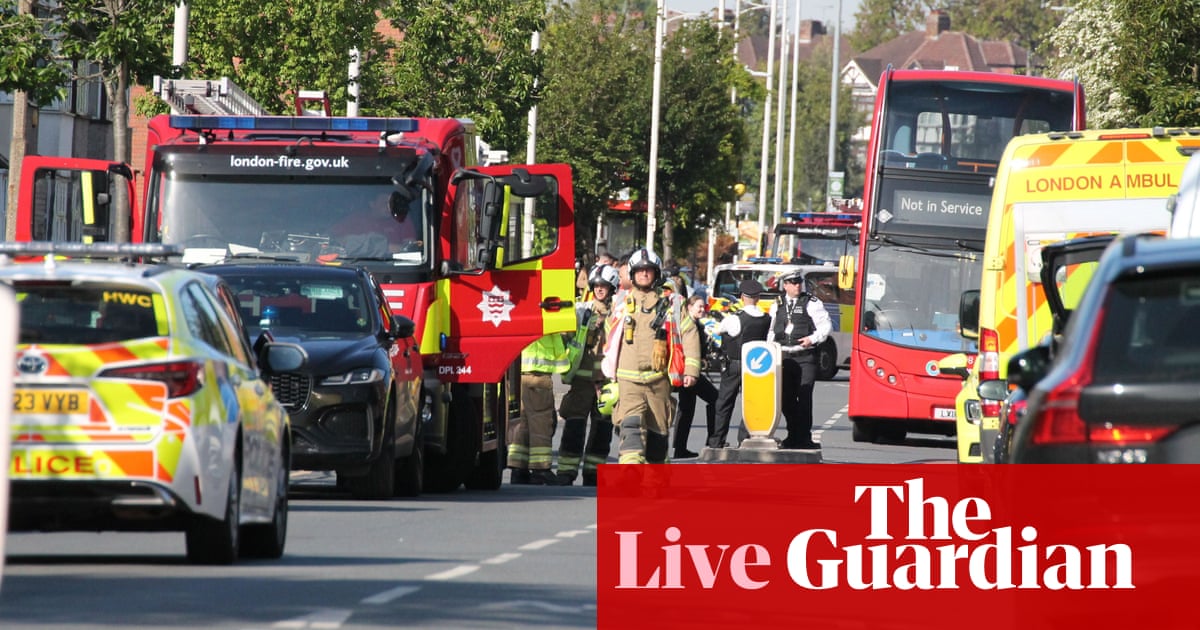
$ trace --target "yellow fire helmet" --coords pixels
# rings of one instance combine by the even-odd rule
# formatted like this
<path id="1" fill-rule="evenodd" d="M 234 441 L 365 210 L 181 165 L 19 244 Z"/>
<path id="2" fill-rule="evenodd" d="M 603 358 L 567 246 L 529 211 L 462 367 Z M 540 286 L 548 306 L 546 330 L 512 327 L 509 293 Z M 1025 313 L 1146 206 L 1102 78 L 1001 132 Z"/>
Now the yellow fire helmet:
<path id="1" fill-rule="evenodd" d="M 613 381 L 605 384 L 601 389 L 597 401 L 597 409 L 602 415 L 611 416 L 614 410 L 619 394 L 617 382 Z"/>

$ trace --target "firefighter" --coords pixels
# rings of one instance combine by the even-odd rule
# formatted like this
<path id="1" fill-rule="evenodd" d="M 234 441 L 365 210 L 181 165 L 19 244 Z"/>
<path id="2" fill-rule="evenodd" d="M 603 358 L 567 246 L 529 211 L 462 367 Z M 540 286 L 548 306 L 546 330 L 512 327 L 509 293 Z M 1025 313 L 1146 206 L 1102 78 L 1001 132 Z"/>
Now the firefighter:
<path id="1" fill-rule="evenodd" d="M 700 372 L 699 338 L 694 321 L 684 313 L 682 297 L 665 295 L 659 284 L 662 274 L 662 262 L 656 254 L 643 247 L 630 255 L 629 264 L 632 286 L 609 319 L 608 334 L 602 366 L 606 376 L 617 379 L 619 396 L 613 420 L 619 431 L 619 463 L 663 463 L 667 461 L 668 439 L 673 412 L 671 366 L 671 346 L 684 357 L 679 379 L 683 387 L 693 386 Z M 673 343 L 670 327 L 678 332 L 678 344 Z"/>
<path id="2" fill-rule="evenodd" d="M 510 484 L 554 485 L 558 480 L 551 470 L 552 462 L 552 439 L 557 420 L 555 413 L 552 375 L 566 372 L 568 365 L 566 349 L 561 334 L 556 333 L 539 338 L 521 353 L 521 412 L 511 427 L 507 464 L 511 471 Z"/>
<path id="3" fill-rule="evenodd" d="M 828 336 L 831 330 L 831 321 L 823 303 L 815 296 L 805 290 L 803 273 L 798 270 L 784 275 L 782 279 L 785 293 L 770 308 L 771 322 L 769 340 L 780 344 L 782 353 L 781 406 L 786 421 L 788 434 L 781 444 L 784 449 L 820 449 L 820 444 L 813 441 L 811 433 L 813 424 L 813 393 L 817 371 L 816 349 Z"/>
<path id="4" fill-rule="evenodd" d="M 726 358 L 725 365 L 721 375 L 716 407 L 715 429 L 708 435 L 707 446 L 711 448 L 723 448 L 727 446 L 726 441 L 735 404 L 740 393 L 741 379 L 741 348 L 748 341 L 763 341 L 768 338 L 770 321 L 767 315 L 758 307 L 758 300 L 763 291 L 763 285 L 755 279 L 745 279 L 739 285 L 742 307 L 724 316 L 716 329 L 721 338 L 721 346 Z"/>
<path id="5" fill-rule="evenodd" d="M 578 353 L 570 369 L 562 378 L 570 387 L 562 399 L 559 412 L 564 421 L 564 428 L 559 447 L 557 477 L 557 485 L 573 485 L 582 462 L 583 486 L 596 486 L 597 466 L 607 460 L 613 435 L 611 420 L 603 417 L 596 404 L 599 391 L 607 380 L 600 370 L 599 361 L 604 347 L 604 324 L 612 310 L 612 297 L 620 283 L 617 270 L 608 264 L 599 264 L 591 270 L 588 280 L 592 299 L 577 305 L 577 333 L 568 343 L 572 353 Z M 590 431 L 587 423 L 591 416 Z"/>

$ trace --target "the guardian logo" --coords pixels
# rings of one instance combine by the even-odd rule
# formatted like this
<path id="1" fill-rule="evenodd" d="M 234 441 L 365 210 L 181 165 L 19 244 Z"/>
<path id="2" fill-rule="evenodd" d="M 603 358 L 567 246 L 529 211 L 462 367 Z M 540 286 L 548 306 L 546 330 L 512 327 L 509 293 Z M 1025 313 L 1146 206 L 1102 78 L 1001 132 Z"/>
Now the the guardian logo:
<path id="1" fill-rule="evenodd" d="M 652 551 L 643 550 L 640 531 L 618 531 L 619 561 L 617 589 L 683 589 L 695 578 L 703 589 L 712 589 L 719 578 L 749 591 L 767 587 L 773 563 L 781 554 L 785 558 L 787 574 L 793 584 L 807 590 L 849 589 L 949 590 L 967 588 L 986 590 L 1027 589 L 1038 590 L 1133 589 L 1133 551 L 1127 544 L 1095 544 L 1084 546 L 1043 543 L 1035 526 L 991 526 L 991 506 L 981 497 L 968 497 L 952 504 L 943 496 L 924 497 L 924 479 L 915 478 L 898 485 L 855 485 L 852 502 L 869 506 L 868 534 L 862 539 L 879 543 L 840 546 L 838 530 L 819 528 L 805 530 L 792 537 L 785 550 L 771 549 L 765 544 L 683 544 L 683 532 L 673 525 L 664 529 L 665 544 Z M 889 510 L 902 507 L 907 525 L 902 538 L 889 529 Z"/>

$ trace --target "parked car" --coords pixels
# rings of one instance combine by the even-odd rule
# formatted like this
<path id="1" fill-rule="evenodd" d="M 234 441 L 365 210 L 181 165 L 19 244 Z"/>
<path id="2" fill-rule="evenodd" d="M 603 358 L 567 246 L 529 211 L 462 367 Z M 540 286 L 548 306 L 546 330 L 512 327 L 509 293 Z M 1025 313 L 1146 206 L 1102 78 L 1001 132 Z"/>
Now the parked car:
<path id="1" fill-rule="evenodd" d="M 1114 233 L 1070 239 L 1045 246 L 1040 253 L 1041 262 L 1039 278 L 1051 318 L 1050 334 L 1038 344 L 1046 347 L 1045 355 L 1037 354 L 1016 355 L 1009 361 L 1007 382 L 999 380 L 981 382 L 978 388 L 980 400 L 1002 400 L 999 428 L 994 431 L 986 429 L 981 431 L 981 443 L 985 449 L 985 463 L 1007 463 L 1010 454 L 1012 438 L 1017 425 L 1026 412 L 1029 391 L 1045 371 L 1045 366 L 1029 365 L 1031 361 L 1051 361 L 1055 355 L 1065 327 L 1082 296 L 1081 287 L 1086 287 L 1103 253 L 1116 237 Z"/>
<path id="2" fill-rule="evenodd" d="M 1200 386 L 1200 239 L 1168 239 L 1143 235 L 1118 238 L 1105 251 L 1078 306 L 1070 318 L 1052 362 L 1048 345 L 1036 347 L 1021 354 L 1015 377 L 1030 385 L 1025 414 L 1016 425 L 1012 441 L 1011 461 L 1021 463 L 1200 463 Z"/>
<path id="3" fill-rule="evenodd" d="M 232 286 L 250 338 L 266 330 L 277 340 L 285 340 L 302 346 L 310 357 L 305 371 L 273 375 L 273 384 L 291 418 L 293 428 L 292 467 L 297 470 L 336 470 L 338 482 L 358 498 L 380 499 L 420 494 L 425 476 L 421 432 L 425 407 L 421 383 L 422 365 L 413 320 L 392 314 L 380 287 L 366 270 L 360 268 L 294 263 L 261 262 L 245 264 L 221 264 L 202 267 L 204 271 L 221 277 Z"/>
<path id="4" fill-rule="evenodd" d="M 33 264 L 0 257 L 0 281 L 15 289 L 21 313 L 13 394 L 10 529 L 16 531 L 185 530 L 187 558 L 194 563 L 229 564 L 240 556 L 276 558 L 283 554 L 287 532 L 290 439 L 288 417 L 266 381 L 280 371 L 301 369 L 307 360 L 300 346 L 263 340 L 255 347 L 243 336 L 239 312 L 214 292 L 214 279 L 178 266 L 56 259 L 55 253 L 105 259 L 174 254 L 171 247 L 104 244 L 1 243 L 0 253 L 18 257 L 47 255 Z"/>

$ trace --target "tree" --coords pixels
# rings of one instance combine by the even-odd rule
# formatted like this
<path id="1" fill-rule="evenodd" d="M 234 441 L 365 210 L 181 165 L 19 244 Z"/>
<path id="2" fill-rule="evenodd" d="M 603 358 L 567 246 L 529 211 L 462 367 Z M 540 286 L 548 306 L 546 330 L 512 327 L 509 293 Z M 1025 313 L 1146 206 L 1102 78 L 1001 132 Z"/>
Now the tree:
<path id="1" fill-rule="evenodd" d="M 16 224 L 15 219 L 20 175 L 20 164 L 26 154 L 31 132 L 28 112 L 31 98 L 34 103 L 47 103 L 58 97 L 67 79 L 66 67 L 55 58 L 53 51 L 55 41 L 60 35 L 59 22 L 52 20 L 40 19 L 33 14 L 33 0 L 22 0 L 18 3 L 10 2 L 0 3 L 0 47 L 5 53 L 0 59 L 0 91 L 13 93 L 13 129 L 10 141 L 9 158 L 9 179 L 6 194 L 7 201 L 6 240 L 14 240 Z"/>
<path id="2" fill-rule="evenodd" d="M 962 31 L 982 40 L 1002 40 L 1015 42 L 1031 53 L 1029 71 L 1033 69 L 1033 53 L 1039 50 L 1060 18 L 1060 14 L 1047 7 L 1044 0 L 960 0 L 950 7 L 951 23 L 955 30 Z"/>
<path id="3" fill-rule="evenodd" d="M 931 9 L 936 8 L 939 4 L 928 0 L 861 0 L 858 10 L 855 14 L 855 29 L 846 36 L 854 50 L 865 51 L 901 35 L 918 29 Z"/>
<path id="4" fill-rule="evenodd" d="M 77 62 L 77 78 L 93 78 L 89 68 L 95 68 L 94 75 L 100 76 L 112 109 L 114 158 L 120 161 L 129 161 L 128 94 L 131 81 L 146 84 L 156 74 L 166 74 L 170 69 L 169 48 L 162 46 L 173 23 L 174 0 L 62 0 L 55 16 L 66 26 L 68 35 L 62 42 L 62 52 L 64 56 Z M 118 211 L 114 223 L 114 239 L 126 242 L 129 238 L 129 215 Z M 126 188 L 117 185 L 115 207 L 127 207 L 131 200 L 126 199 Z"/>
<path id="5" fill-rule="evenodd" d="M 1121 52 L 1116 48 L 1118 35 L 1126 27 L 1116 19 L 1109 0 L 1079 0 L 1051 34 L 1047 43 L 1058 51 L 1058 55 L 1049 59 L 1048 75 L 1066 79 L 1077 79 L 1084 85 L 1087 109 L 1088 127 L 1109 128 L 1124 126 L 1136 116 L 1130 100 L 1120 89 L 1117 79 L 1122 67 Z"/>
<path id="6" fill-rule="evenodd" d="M 1116 86 L 1135 114 L 1130 121 L 1137 126 L 1200 126 L 1200 63 L 1196 56 L 1196 46 L 1200 39 L 1200 3 L 1195 0 L 1167 0 L 1155 3 L 1121 0 L 1114 3 L 1113 17 L 1125 26 L 1115 33 L 1121 53 L 1118 57 L 1118 70 L 1114 77 Z"/>
<path id="7" fill-rule="evenodd" d="M 23 13 L 19 13 L 16 0 L 6 0 L 0 3 L 0 47 L 5 53 L 0 59 L 0 92 L 25 91 L 35 103 L 48 103 L 59 97 L 68 78 L 67 69 L 57 58 L 54 52 L 55 41 L 62 37 L 58 21 L 38 17 L 31 13 L 32 5 Z M 21 4 L 33 5 L 29 0 Z"/>
<path id="8" fill-rule="evenodd" d="M 800 65 L 796 123 L 796 145 L 798 149 L 795 156 L 794 207 L 807 208 L 811 199 L 817 208 L 826 201 L 826 186 L 827 182 L 832 42 L 815 51 L 809 62 Z M 854 109 L 849 88 L 839 84 L 838 111 L 835 144 L 835 162 L 845 174 L 845 190 L 853 190 L 863 183 L 863 166 L 854 159 L 852 137 L 856 130 L 864 125 L 863 114 Z"/>
<path id="9" fill-rule="evenodd" d="M 711 22 L 707 20 L 687 20 L 669 38 L 663 53 L 662 111 L 660 115 L 659 162 L 660 209 L 664 260 L 672 258 L 676 249 L 688 251 L 706 239 L 706 228 L 723 219 L 725 202 L 729 199 L 729 190 L 737 181 L 737 157 L 747 142 L 740 114 L 729 98 L 731 85 L 745 72 L 733 58 Z M 674 228 L 677 224 L 687 228 L 677 234 Z M 649 137 L 645 149 L 649 155 Z"/>
<path id="10" fill-rule="evenodd" d="M 542 44 L 545 62 L 545 73 L 538 113 L 538 161 L 563 162 L 572 165 L 575 200 L 578 251 L 590 251 L 596 236 L 592 231 L 616 191 L 636 184 L 632 181 L 634 165 L 647 159 L 644 142 L 649 118 L 649 92 L 646 79 L 651 76 L 653 42 L 642 19 L 629 19 L 620 9 L 621 1 L 583 0 L 552 6 Z"/>
<path id="11" fill-rule="evenodd" d="M 299 90 L 323 90 L 329 98 L 336 113 L 344 114 L 349 98 L 348 71 L 352 48 L 359 50 L 359 114 L 364 115 L 395 113 L 387 98 L 381 95 L 387 79 L 391 43 L 375 30 L 379 20 L 378 11 L 387 3 L 377 0 L 310 0 L 302 3 L 279 0 L 211 0 L 192 4 L 189 29 L 191 46 L 185 73 L 193 77 L 212 79 L 227 76 L 266 109 L 274 114 L 291 114 L 294 110 L 294 98 Z"/>
<path id="12" fill-rule="evenodd" d="M 531 50 L 532 35 L 545 29 L 545 0 L 463 0 L 450 3 L 432 0 L 386 3 L 383 14 L 404 36 L 395 48 L 390 76 L 392 83 L 383 93 L 396 113 L 415 116 L 468 117 L 473 119 L 482 137 L 492 144 L 512 151 L 526 143 L 528 110 L 540 99 L 534 86 L 542 75 L 542 55 Z"/>

